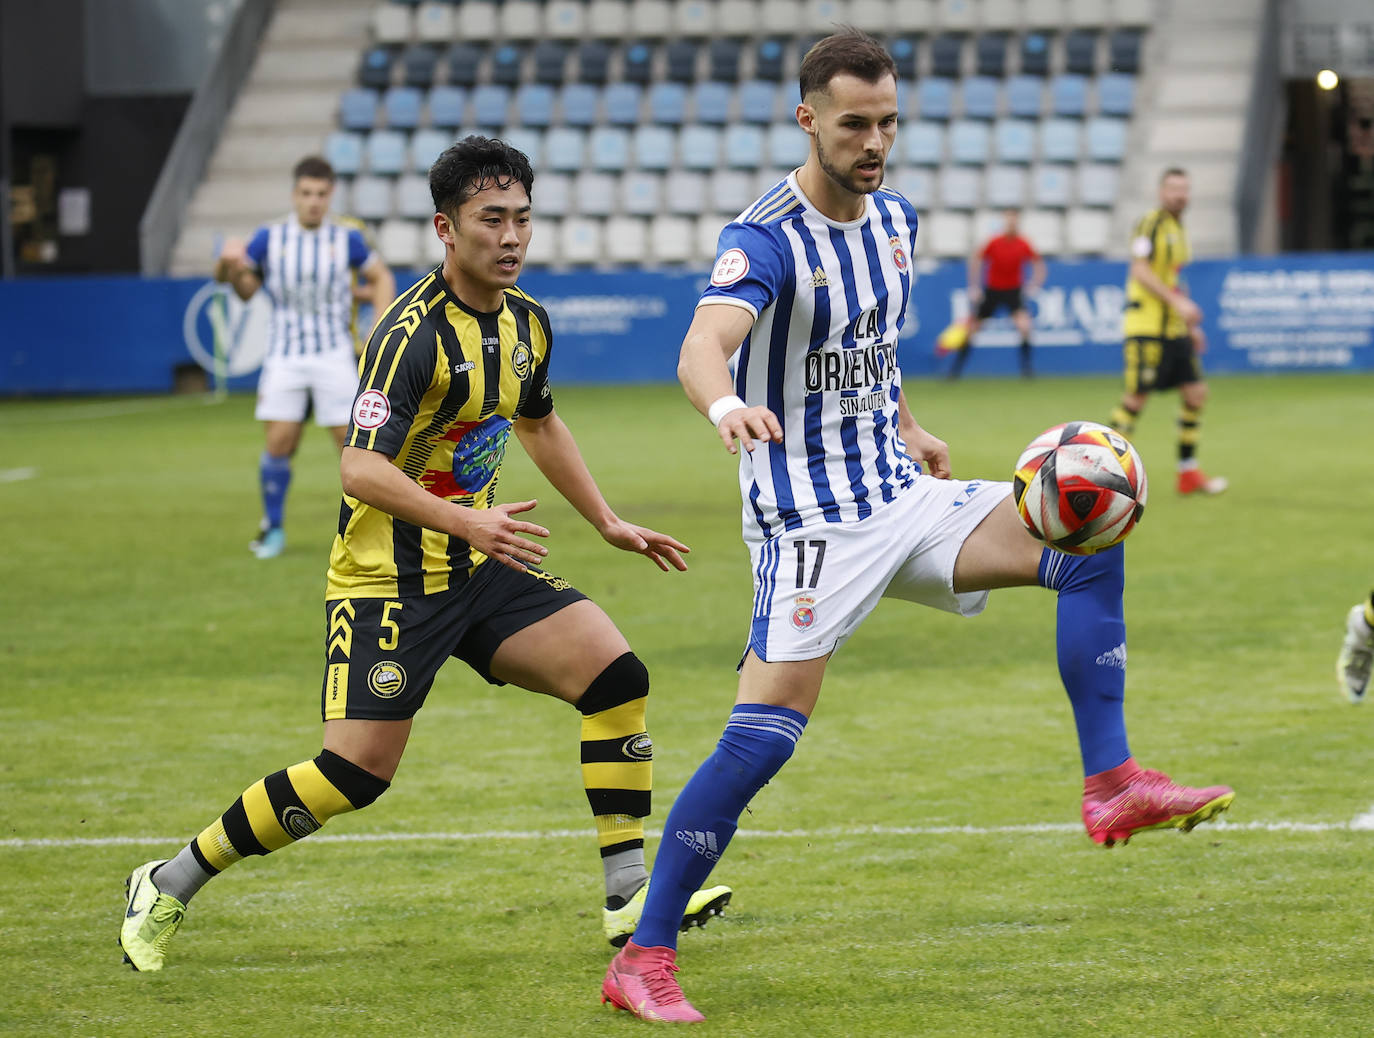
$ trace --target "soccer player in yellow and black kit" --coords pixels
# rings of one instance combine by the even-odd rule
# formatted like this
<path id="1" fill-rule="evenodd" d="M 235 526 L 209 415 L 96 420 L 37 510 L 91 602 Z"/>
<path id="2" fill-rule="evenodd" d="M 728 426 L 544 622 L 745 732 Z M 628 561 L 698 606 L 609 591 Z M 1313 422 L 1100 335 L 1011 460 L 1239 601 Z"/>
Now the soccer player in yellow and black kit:
<path id="1" fill-rule="evenodd" d="M 454 655 L 492 683 L 508 683 L 568 701 L 581 712 L 581 765 L 607 879 L 603 931 L 613 945 L 622 945 L 636 927 L 647 892 L 642 825 L 650 807 L 652 745 L 644 726 L 649 673 L 606 614 L 567 582 L 542 569 L 545 529 L 522 518 L 536 502 L 495 503 L 497 478 L 511 431 L 553 486 L 615 547 L 645 555 L 663 570 L 684 568 L 685 546 L 671 537 L 621 520 L 602 497 L 567 427 L 555 412 L 548 376 L 552 337 L 546 310 L 516 286 L 530 236 L 532 171 L 525 155 L 500 141 L 471 135 L 447 150 L 430 170 L 436 232 L 445 245 L 445 261 L 394 302 L 374 330 L 360 363 L 361 379 L 340 464 L 344 495 L 328 573 L 322 753 L 260 779 L 170 861 L 149 861 L 130 874 L 120 942 L 135 970 L 159 970 L 191 896 L 210 879 L 245 856 L 267 854 L 315 832 L 331 816 L 368 806 L 389 788 L 414 720 L 443 661 Z M 698 891 L 684 916 L 682 927 L 702 924 L 730 900 L 728 886 Z"/>
<path id="2" fill-rule="evenodd" d="M 1110 420 L 1112 427 L 1129 437 L 1151 391 L 1178 387 L 1180 395 L 1177 490 L 1183 494 L 1217 494 L 1225 490 L 1228 482 L 1222 477 L 1210 478 L 1201 471 L 1196 456 L 1203 407 L 1208 394 L 1199 357 L 1206 344 L 1200 325 L 1202 313 L 1181 282 L 1181 269 L 1192 259 L 1188 239 L 1180 219 L 1189 201 L 1189 179 L 1184 170 L 1172 167 L 1163 173 L 1159 187 L 1159 208 L 1148 213 L 1137 223 L 1132 241 L 1123 332 L 1125 391 Z"/>

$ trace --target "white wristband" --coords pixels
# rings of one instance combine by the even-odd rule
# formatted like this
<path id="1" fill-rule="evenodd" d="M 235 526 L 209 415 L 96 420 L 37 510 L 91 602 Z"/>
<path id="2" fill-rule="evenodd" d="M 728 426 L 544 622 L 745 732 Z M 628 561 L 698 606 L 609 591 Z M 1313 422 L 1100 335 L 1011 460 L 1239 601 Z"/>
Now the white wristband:
<path id="1" fill-rule="evenodd" d="M 711 404 L 708 410 L 708 419 L 712 424 L 717 426 L 726 414 L 734 410 L 747 407 L 746 403 L 737 395 L 729 395 L 720 398 Z"/>

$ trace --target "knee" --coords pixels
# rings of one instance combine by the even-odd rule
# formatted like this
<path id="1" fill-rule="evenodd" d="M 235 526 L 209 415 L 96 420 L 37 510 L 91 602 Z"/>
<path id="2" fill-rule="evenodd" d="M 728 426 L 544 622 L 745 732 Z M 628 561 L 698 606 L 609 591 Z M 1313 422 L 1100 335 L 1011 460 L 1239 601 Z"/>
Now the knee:
<path id="1" fill-rule="evenodd" d="M 357 810 L 372 804 L 389 788 L 390 782 L 330 750 L 323 749 L 313 762 L 320 773 L 348 802 L 352 809 Z"/>
<path id="2" fill-rule="evenodd" d="M 1185 407 L 1195 411 L 1201 410 L 1208 398 L 1209 392 L 1206 383 L 1199 382 L 1190 384 L 1182 393 L 1182 401 Z"/>
<path id="3" fill-rule="evenodd" d="M 1091 587 L 1118 598 L 1124 593 L 1124 548 L 1119 544 L 1111 548 L 1086 556 L 1067 556 L 1046 548 L 1041 569 L 1041 584 L 1061 593 L 1085 589 Z"/>
<path id="4" fill-rule="evenodd" d="M 577 709 L 586 717 L 632 702 L 645 699 L 649 692 L 649 677 L 647 668 L 633 652 L 626 652 L 610 663 L 591 683 L 576 703 Z"/>

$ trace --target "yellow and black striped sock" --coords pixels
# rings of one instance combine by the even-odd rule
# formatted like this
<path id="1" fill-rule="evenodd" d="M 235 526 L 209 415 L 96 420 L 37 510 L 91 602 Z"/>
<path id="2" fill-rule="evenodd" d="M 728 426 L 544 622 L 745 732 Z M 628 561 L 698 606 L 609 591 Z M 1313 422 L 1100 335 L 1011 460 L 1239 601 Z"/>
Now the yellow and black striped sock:
<path id="1" fill-rule="evenodd" d="M 1109 426 L 1128 438 L 1134 433 L 1136 422 L 1140 412 L 1129 408 L 1122 404 L 1118 404 L 1113 410 L 1109 419 Z"/>
<path id="2" fill-rule="evenodd" d="M 618 908 L 640 888 L 648 877 L 644 862 L 644 818 L 650 813 L 652 781 L 652 744 L 644 725 L 649 685 L 647 669 L 633 653 L 626 653 L 611 663 L 592 683 L 576 705 L 583 716 L 581 724 L 581 770 L 586 793 L 593 815 L 605 874 L 608 905 Z"/>
<path id="3" fill-rule="evenodd" d="M 1181 463 L 1189 462 L 1194 459 L 1198 442 L 1200 438 L 1201 412 L 1185 405 L 1180 408 L 1178 420 L 1179 439 L 1178 444 L 1178 458 Z"/>

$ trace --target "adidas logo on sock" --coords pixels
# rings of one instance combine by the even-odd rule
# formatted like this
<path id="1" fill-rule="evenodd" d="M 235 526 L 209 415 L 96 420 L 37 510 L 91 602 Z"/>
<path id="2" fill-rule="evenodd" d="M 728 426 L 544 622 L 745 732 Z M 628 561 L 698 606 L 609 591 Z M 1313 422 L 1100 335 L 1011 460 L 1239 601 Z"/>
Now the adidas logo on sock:
<path id="1" fill-rule="evenodd" d="M 1125 671 L 1127 662 L 1127 653 L 1126 646 L 1124 642 L 1116 647 L 1098 656 L 1095 662 L 1099 665 L 1113 667 Z"/>
<path id="2" fill-rule="evenodd" d="M 690 831 L 678 830 L 675 834 L 676 838 L 688 845 L 695 852 L 712 861 L 718 861 L 720 857 L 716 834 L 711 831 Z"/>

